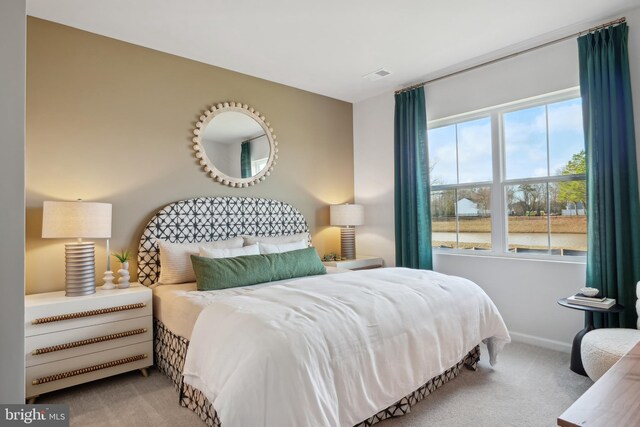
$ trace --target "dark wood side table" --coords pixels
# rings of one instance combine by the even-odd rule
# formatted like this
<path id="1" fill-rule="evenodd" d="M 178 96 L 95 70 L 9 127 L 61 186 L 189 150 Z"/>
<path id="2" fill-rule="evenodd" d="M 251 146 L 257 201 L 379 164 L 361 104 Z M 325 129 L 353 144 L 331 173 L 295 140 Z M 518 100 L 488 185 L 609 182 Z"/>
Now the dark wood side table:
<path id="1" fill-rule="evenodd" d="M 572 304 L 568 303 L 567 298 L 563 298 L 557 301 L 559 305 L 576 310 L 580 310 L 585 312 L 585 328 L 578 332 L 574 338 L 571 353 L 570 369 L 574 372 L 584 376 L 587 376 L 582 363 L 581 356 L 581 342 L 584 335 L 595 328 L 593 317 L 593 312 L 602 313 L 617 313 L 622 312 L 624 308 L 621 304 L 617 304 L 607 309 Z M 605 328 L 607 325 L 605 322 Z"/>

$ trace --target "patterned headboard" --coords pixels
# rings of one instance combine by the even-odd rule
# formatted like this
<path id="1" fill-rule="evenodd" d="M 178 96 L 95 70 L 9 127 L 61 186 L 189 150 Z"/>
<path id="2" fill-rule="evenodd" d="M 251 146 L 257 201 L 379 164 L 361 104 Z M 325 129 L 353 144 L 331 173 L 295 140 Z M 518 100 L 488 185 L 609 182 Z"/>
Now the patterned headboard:
<path id="1" fill-rule="evenodd" d="M 235 197 L 207 197 L 190 199 L 173 203 L 159 210 L 145 227 L 140 240 L 138 252 L 138 281 L 147 286 L 157 282 L 160 271 L 160 263 L 157 239 L 178 243 L 223 240 L 240 235 L 273 236 L 296 234 L 309 231 L 305 218 L 297 209 L 286 203 L 272 199 Z"/>

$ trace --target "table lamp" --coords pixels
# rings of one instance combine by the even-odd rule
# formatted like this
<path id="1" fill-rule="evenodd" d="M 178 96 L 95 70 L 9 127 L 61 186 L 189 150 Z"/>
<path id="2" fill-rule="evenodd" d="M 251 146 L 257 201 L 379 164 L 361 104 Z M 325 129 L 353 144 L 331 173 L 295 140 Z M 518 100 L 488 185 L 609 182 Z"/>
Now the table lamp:
<path id="1" fill-rule="evenodd" d="M 364 206 L 355 204 L 343 204 L 339 205 L 330 205 L 330 226 L 341 226 L 341 257 L 345 259 L 355 259 L 356 255 L 355 246 L 355 226 L 364 225 Z"/>
<path id="2" fill-rule="evenodd" d="M 65 244 L 65 296 L 81 296 L 95 293 L 95 243 L 82 241 L 83 238 L 111 238 L 111 221 L 112 205 L 108 203 L 87 202 L 77 201 L 73 202 L 45 201 L 43 205 L 43 217 L 42 238 L 63 238 L 67 239 L 76 238 L 77 242 Z"/>

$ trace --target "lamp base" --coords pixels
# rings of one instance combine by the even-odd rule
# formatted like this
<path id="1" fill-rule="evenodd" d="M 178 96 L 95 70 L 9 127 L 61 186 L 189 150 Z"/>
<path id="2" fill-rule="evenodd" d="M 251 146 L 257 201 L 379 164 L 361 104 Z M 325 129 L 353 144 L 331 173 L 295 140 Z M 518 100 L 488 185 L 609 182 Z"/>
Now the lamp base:
<path id="1" fill-rule="evenodd" d="M 341 258 L 349 260 L 350 259 L 355 259 L 356 255 L 355 244 L 355 228 L 341 227 Z"/>
<path id="2" fill-rule="evenodd" d="M 95 285 L 95 244 L 92 242 L 79 242 L 75 243 L 67 243 L 65 246 L 65 295 L 70 297 L 73 296 L 82 296 L 92 294 L 96 292 Z"/>

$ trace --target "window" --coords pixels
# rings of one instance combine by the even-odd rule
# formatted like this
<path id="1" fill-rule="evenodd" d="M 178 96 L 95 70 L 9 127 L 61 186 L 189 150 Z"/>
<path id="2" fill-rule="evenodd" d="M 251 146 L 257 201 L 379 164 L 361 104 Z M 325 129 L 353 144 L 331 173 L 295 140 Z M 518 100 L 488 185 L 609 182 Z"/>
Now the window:
<path id="1" fill-rule="evenodd" d="M 266 165 L 268 161 L 268 157 L 264 158 L 258 159 L 252 161 L 251 165 L 252 171 L 252 176 L 254 176 L 258 174 Z"/>
<path id="2" fill-rule="evenodd" d="M 433 238 L 433 245 L 445 248 L 478 249 L 491 249 L 491 208 L 492 156 L 491 117 L 484 117 L 429 130 L 430 177 L 432 188 L 431 199 Z"/>
<path id="3" fill-rule="evenodd" d="M 578 96 L 578 89 L 496 107 L 476 113 L 430 122 L 428 133 L 431 188 L 432 245 L 439 248 L 567 256 L 585 256 L 587 247 L 586 230 L 586 167 L 582 121 L 581 100 Z"/>

